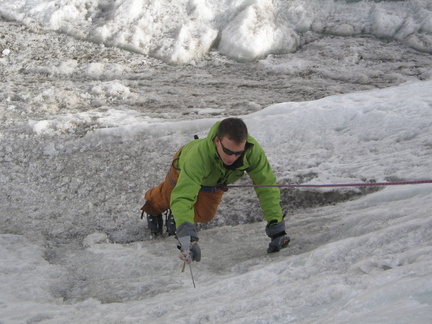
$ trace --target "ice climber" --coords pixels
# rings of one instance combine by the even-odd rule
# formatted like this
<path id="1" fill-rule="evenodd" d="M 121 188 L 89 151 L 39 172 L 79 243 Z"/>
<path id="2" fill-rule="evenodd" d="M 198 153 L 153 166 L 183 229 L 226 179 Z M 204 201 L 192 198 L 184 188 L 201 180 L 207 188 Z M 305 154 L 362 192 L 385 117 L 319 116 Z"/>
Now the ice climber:
<path id="1" fill-rule="evenodd" d="M 256 185 L 272 185 L 276 183 L 276 178 L 261 146 L 254 138 L 249 135 L 246 124 L 240 118 L 228 118 L 218 122 L 210 129 L 207 138 L 193 140 L 184 146 L 175 154 L 170 168 L 163 183 L 147 191 L 145 195 L 145 204 L 141 209 L 147 216 L 148 227 L 152 233 L 159 234 L 163 232 L 163 218 L 162 214 L 166 214 L 166 229 L 169 235 L 176 235 L 179 243 L 180 259 L 188 263 L 201 260 L 201 255 L 195 223 L 200 222 L 208 222 L 214 218 L 224 191 L 219 188 L 224 185 L 233 183 L 241 177 L 246 172 Z M 271 241 L 267 250 L 268 253 L 277 252 L 281 249 L 287 247 L 290 240 L 285 230 L 285 223 L 280 203 L 280 190 L 276 187 L 254 187 L 267 223 L 265 230 Z"/>

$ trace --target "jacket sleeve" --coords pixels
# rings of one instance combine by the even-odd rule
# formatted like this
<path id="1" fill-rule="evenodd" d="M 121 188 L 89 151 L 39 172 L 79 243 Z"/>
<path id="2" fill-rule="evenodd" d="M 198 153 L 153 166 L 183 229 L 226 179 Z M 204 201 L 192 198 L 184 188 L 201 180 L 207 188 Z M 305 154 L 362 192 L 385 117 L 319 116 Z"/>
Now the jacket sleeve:
<path id="1" fill-rule="evenodd" d="M 194 224 L 194 206 L 197 200 L 197 195 L 200 189 L 204 171 L 202 164 L 199 159 L 183 157 L 185 159 L 181 166 L 181 171 L 176 185 L 171 193 L 170 204 L 171 209 L 176 222 L 177 229 L 181 225 L 187 222 Z"/>
<path id="2" fill-rule="evenodd" d="M 250 155 L 249 168 L 248 173 L 255 185 L 276 185 L 276 177 L 273 172 L 266 156 L 262 148 L 258 143 L 254 143 L 254 146 Z M 280 190 L 276 187 L 256 187 L 255 191 L 259 199 L 262 210 L 263 210 L 264 216 L 267 222 L 275 221 L 275 219 L 278 223 L 282 221 L 282 209 L 280 205 Z"/>

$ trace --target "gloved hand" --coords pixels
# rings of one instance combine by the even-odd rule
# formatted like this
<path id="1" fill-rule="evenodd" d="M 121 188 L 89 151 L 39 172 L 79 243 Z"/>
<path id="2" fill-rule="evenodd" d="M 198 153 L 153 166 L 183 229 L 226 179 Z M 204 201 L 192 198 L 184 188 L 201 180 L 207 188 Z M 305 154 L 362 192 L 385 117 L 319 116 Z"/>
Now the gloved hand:
<path id="1" fill-rule="evenodd" d="M 280 221 L 282 222 L 276 223 L 271 222 L 267 224 L 266 229 L 266 233 L 271 239 L 271 241 L 267 250 L 268 254 L 269 253 L 279 252 L 282 248 L 286 248 L 288 245 L 290 241 L 290 239 L 285 231 L 285 222 L 284 220 Z"/>
<path id="2" fill-rule="evenodd" d="M 186 236 L 178 238 L 180 251 L 179 258 L 183 261 L 189 264 L 193 261 L 195 261 L 199 262 L 201 259 L 201 251 L 199 246 L 197 242 L 195 241 L 191 241 L 191 237 L 189 236 Z"/>
<path id="3" fill-rule="evenodd" d="M 199 240 L 196 233 L 195 226 L 188 222 L 179 226 L 176 231 L 177 238 L 179 243 L 178 247 L 180 251 L 179 258 L 189 264 L 193 261 L 199 262 L 201 259 L 201 251 L 199 246 L 197 242 Z"/>

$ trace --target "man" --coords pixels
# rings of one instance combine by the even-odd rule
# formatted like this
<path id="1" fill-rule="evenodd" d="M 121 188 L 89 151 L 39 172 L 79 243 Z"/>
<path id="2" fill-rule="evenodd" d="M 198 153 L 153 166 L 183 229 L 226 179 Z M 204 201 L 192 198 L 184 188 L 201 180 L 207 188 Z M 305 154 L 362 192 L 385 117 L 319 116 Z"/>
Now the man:
<path id="1" fill-rule="evenodd" d="M 166 223 L 168 235 L 176 235 L 179 242 L 180 258 L 187 263 L 194 261 L 200 261 L 201 256 L 195 222 L 208 222 L 214 218 L 224 191 L 215 189 L 219 186 L 233 183 L 247 172 L 255 185 L 274 185 L 276 180 L 263 149 L 254 138 L 249 135 L 246 124 L 239 118 L 228 118 L 217 123 L 210 129 L 207 138 L 193 140 L 180 149 L 175 155 L 170 169 L 163 183 L 149 190 L 145 195 L 146 202 L 141 209 L 147 214 L 148 225 L 153 234 L 162 233 L 163 229 L 162 213 L 166 212 L 167 216 Z M 266 233 L 271 239 L 267 252 L 272 253 L 286 247 L 290 240 L 285 231 L 285 225 L 280 204 L 280 190 L 276 187 L 256 187 L 255 190 L 258 197 L 267 222 Z"/>

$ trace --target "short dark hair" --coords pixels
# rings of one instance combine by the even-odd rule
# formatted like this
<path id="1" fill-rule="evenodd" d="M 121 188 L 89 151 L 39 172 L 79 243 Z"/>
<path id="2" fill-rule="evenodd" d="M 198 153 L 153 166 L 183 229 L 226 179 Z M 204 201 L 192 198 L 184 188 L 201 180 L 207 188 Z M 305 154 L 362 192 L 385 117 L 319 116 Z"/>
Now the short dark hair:
<path id="1" fill-rule="evenodd" d="M 218 128 L 217 137 L 221 139 L 226 136 L 231 140 L 239 144 L 247 140 L 248 134 L 247 126 L 242 119 L 238 118 L 228 118 L 221 121 Z"/>

